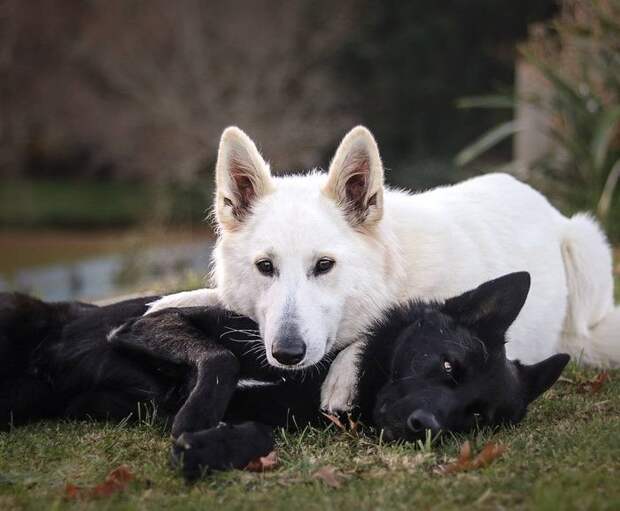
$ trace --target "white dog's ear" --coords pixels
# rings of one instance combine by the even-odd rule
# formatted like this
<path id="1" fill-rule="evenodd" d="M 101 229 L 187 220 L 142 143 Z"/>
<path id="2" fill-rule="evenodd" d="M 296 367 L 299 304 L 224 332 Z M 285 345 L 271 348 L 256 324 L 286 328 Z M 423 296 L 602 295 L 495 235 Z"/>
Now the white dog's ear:
<path id="1" fill-rule="evenodd" d="M 330 165 L 327 182 L 323 191 L 326 195 L 336 201 L 339 206 L 343 209 L 350 224 L 354 226 L 370 225 L 380 220 L 383 213 L 383 194 L 384 172 L 378 148 L 374 138 L 368 129 L 362 126 L 357 126 L 346 135 L 340 144 Z"/>
<path id="2" fill-rule="evenodd" d="M 264 161 L 252 140 L 241 130 L 235 127 L 228 127 L 222 134 L 219 147 L 216 168 L 216 217 L 218 222 L 223 228 L 233 230 L 241 224 L 250 212 L 255 202 L 273 189 L 273 185 L 269 165 Z"/>

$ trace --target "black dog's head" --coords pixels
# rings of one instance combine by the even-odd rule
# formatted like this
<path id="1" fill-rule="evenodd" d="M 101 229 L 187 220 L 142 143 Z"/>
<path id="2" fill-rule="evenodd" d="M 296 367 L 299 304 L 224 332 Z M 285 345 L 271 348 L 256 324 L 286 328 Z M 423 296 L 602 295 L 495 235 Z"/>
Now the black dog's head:
<path id="1" fill-rule="evenodd" d="M 526 271 L 507 275 L 484 284 L 473 290 L 438 305 L 413 304 L 395 309 L 377 333 L 378 337 L 393 335 L 394 342 L 389 363 L 389 380 L 380 391 L 374 409 L 374 423 L 383 429 L 386 439 L 413 439 L 423 437 L 428 429 L 434 434 L 442 431 L 465 432 L 479 425 L 484 426 L 517 423 L 524 417 L 528 404 L 549 388 L 558 378 L 569 359 L 569 355 L 559 354 L 531 366 L 508 360 L 505 352 L 506 332 L 521 310 L 529 291 L 530 277 Z"/>

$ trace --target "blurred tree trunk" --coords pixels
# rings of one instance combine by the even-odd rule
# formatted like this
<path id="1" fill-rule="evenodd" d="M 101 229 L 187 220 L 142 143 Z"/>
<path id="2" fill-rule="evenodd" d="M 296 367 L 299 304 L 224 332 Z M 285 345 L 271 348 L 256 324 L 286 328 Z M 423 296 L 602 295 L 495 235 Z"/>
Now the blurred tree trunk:
<path id="1" fill-rule="evenodd" d="M 72 148 L 89 148 L 88 164 L 77 170 L 81 175 L 105 172 L 111 175 L 145 177 L 156 175 L 179 180 L 190 180 L 212 168 L 220 131 L 229 124 L 237 124 L 254 136 L 278 168 L 302 168 L 321 162 L 326 146 L 333 145 L 354 120 L 342 111 L 339 98 L 345 94 L 325 65 L 342 38 L 349 32 L 354 2 L 300 1 L 290 2 L 277 0 L 212 2 L 197 0 L 135 2 L 122 0 L 95 0 L 90 2 L 46 0 L 28 1 L 4 0 L 3 11 L 10 11 L 4 20 L 0 73 L 12 75 L 1 86 L 12 89 L 3 101 L 2 148 L 17 154 L 16 145 L 44 153 L 51 159 L 73 156 Z M 16 117 L 22 133 L 14 141 L 8 140 L 11 117 Z M 13 48 L 23 65 L 15 65 Z"/>

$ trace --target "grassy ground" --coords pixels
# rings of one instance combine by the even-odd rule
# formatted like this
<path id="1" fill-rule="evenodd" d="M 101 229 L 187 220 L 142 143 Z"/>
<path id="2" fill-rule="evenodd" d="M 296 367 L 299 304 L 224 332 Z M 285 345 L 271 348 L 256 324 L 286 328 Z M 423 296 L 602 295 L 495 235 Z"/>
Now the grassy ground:
<path id="1" fill-rule="evenodd" d="M 506 445 L 507 451 L 487 468 L 459 474 L 439 475 L 436 468 L 456 457 L 463 438 L 453 438 L 441 444 L 421 446 L 408 444 L 386 445 L 371 437 L 343 433 L 333 426 L 324 430 L 310 429 L 293 435 L 281 433 L 278 443 L 279 465 L 274 471 L 260 474 L 239 471 L 212 476 L 194 485 L 187 485 L 168 465 L 168 438 L 159 424 L 146 420 L 136 426 L 101 424 L 86 422 L 47 422 L 0 434 L 0 509 L 258 509 L 263 510 L 318 509 L 498 509 L 620 509 L 620 371 L 610 372 L 610 379 L 598 393 L 590 393 L 582 386 L 596 373 L 572 367 L 549 393 L 533 405 L 527 418 L 520 426 L 495 433 L 481 432 L 469 436 L 476 451 L 489 440 Z M 66 483 L 88 486 L 101 482 L 109 471 L 121 464 L 128 465 L 136 478 L 124 491 L 109 497 L 68 500 L 64 498 Z M 314 474 L 325 466 L 336 469 L 335 488 Z"/>
<path id="2" fill-rule="evenodd" d="M 310 429 L 294 434 L 281 432 L 278 441 L 279 466 L 273 471 L 261 474 L 239 471 L 213 475 L 196 484 L 188 486 L 168 465 L 169 440 L 165 429 L 156 421 L 144 420 L 134 426 L 81 422 L 45 422 L 0 434 L 0 510 L 42 509 L 142 510 L 243 509 L 270 510 L 312 509 L 321 510 L 463 509 L 620 510 L 620 370 L 612 371 L 598 394 L 587 391 L 584 384 L 594 378 L 598 372 L 569 366 L 562 381 L 533 405 L 523 424 L 494 433 L 484 431 L 430 445 L 382 444 L 377 438 L 343 433 L 333 426 L 326 429 Z M 442 476 L 437 469 L 456 458 L 462 442 L 469 438 L 476 452 L 490 440 L 506 447 L 505 453 L 486 469 Z M 108 472 L 124 463 L 136 477 L 124 491 L 103 498 L 66 499 L 65 488 L 68 483 L 90 488 L 102 482 Z M 336 476 L 326 478 L 338 487 L 332 487 L 315 474 L 326 468 Z M 620 286 L 618 282 L 616 299 L 620 299 Z"/>

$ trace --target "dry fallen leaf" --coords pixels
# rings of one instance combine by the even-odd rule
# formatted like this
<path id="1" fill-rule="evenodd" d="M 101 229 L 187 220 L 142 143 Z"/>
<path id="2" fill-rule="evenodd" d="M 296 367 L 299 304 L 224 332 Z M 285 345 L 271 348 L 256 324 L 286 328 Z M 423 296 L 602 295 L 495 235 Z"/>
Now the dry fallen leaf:
<path id="1" fill-rule="evenodd" d="M 460 451 L 459 456 L 455 462 L 439 467 L 439 472 L 445 474 L 453 473 L 462 471 L 467 470 L 471 462 L 471 457 L 472 453 L 471 449 L 471 445 L 469 441 L 467 441 L 462 444 Z"/>
<path id="2" fill-rule="evenodd" d="M 479 453 L 472 459 L 472 450 L 470 442 L 466 441 L 461 447 L 460 453 L 458 459 L 454 462 L 438 467 L 437 472 L 441 474 L 448 474 L 473 470 L 485 467 L 489 465 L 503 454 L 506 449 L 503 445 L 491 442 L 487 443 Z"/>
<path id="3" fill-rule="evenodd" d="M 335 426 L 344 431 L 346 431 L 346 427 L 336 415 L 332 415 L 324 412 L 321 412 L 326 418 L 332 422 Z"/>
<path id="4" fill-rule="evenodd" d="M 107 497 L 113 494 L 124 490 L 129 482 L 134 479 L 134 475 L 126 465 L 122 465 L 108 473 L 108 474 L 103 482 L 93 487 L 87 488 L 79 487 L 71 483 L 67 483 L 65 487 L 65 498 L 70 500 L 74 499 Z"/>
<path id="5" fill-rule="evenodd" d="M 503 445 L 491 442 L 488 442 L 484 447 L 472 461 L 471 464 L 471 468 L 474 469 L 483 468 L 489 465 L 498 458 L 504 453 L 506 449 Z"/>
<path id="6" fill-rule="evenodd" d="M 67 483 L 65 487 L 65 498 L 71 500 L 79 498 L 81 490 L 81 488 L 71 483 Z"/>
<path id="7" fill-rule="evenodd" d="M 336 415 L 320 412 L 339 429 L 344 432 L 347 432 L 356 435 L 359 429 L 360 424 L 358 420 L 357 421 L 351 413 L 347 414 L 347 425 Z"/>
<path id="8" fill-rule="evenodd" d="M 458 461 L 462 463 L 469 463 L 471 459 L 472 454 L 472 450 L 471 445 L 469 441 L 466 441 L 461 447 Z"/>
<path id="9" fill-rule="evenodd" d="M 608 371 L 603 371 L 598 374 L 585 385 L 585 390 L 591 394 L 595 394 L 600 392 L 604 384 L 608 381 L 609 377 Z"/>
<path id="10" fill-rule="evenodd" d="M 112 495 L 114 493 L 124 490 L 128 482 L 134 479 L 134 477 L 129 468 L 125 465 L 122 465 L 113 470 L 108 474 L 103 483 L 98 485 L 93 488 L 91 494 L 96 497 L 103 497 Z"/>
<path id="11" fill-rule="evenodd" d="M 320 468 L 312 474 L 313 478 L 321 481 L 328 486 L 335 488 L 340 488 L 345 478 L 345 476 L 340 472 L 335 467 L 330 465 L 327 465 Z"/>
<path id="12" fill-rule="evenodd" d="M 353 434 L 357 433 L 359 428 L 359 421 L 354 419 L 351 414 L 348 414 L 347 416 L 350 430 Z"/>
<path id="13" fill-rule="evenodd" d="M 578 376 L 575 380 L 563 377 L 561 377 L 557 380 L 575 386 L 577 391 L 581 393 L 595 394 L 600 392 L 605 383 L 609 380 L 609 372 L 605 370 L 599 373 L 587 381 L 584 376 Z"/>
<path id="14" fill-rule="evenodd" d="M 271 451 L 267 456 L 261 457 L 251 461 L 245 468 L 246 471 L 255 472 L 263 472 L 272 470 L 276 468 L 279 464 L 279 460 L 276 451 Z"/>

